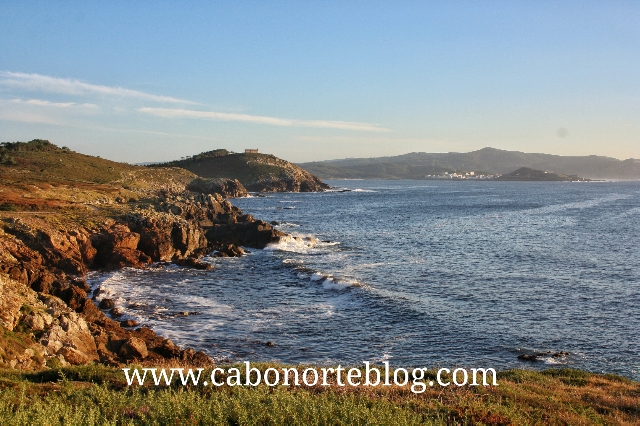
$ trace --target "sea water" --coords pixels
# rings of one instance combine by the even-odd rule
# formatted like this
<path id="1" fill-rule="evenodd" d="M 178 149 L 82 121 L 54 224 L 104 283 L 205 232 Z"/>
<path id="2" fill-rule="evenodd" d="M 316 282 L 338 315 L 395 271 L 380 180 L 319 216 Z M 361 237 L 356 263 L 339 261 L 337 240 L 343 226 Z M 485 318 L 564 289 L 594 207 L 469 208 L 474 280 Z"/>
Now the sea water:
<path id="1" fill-rule="evenodd" d="M 245 212 L 267 221 L 277 221 L 279 229 L 297 237 L 260 250 L 252 249 L 243 258 L 204 258 L 216 267 L 211 272 L 173 266 L 147 270 L 128 269 L 92 276 L 91 283 L 102 287 L 130 317 L 183 345 L 202 350 L 220 362 L 278 360 L 286 363 L 351 364 L 390 362 L 394 366 L 526 368 L 573 367 L 640 379 L 640 182 L 600 182 L 374 181 L 328 181 L 333 187 L 350 190 L 319 193 L 285 193 L 232 200 Z M 519 353 L 568 351 L 565 357 L 542 356 L 538 362 L 519 361 Z"/>

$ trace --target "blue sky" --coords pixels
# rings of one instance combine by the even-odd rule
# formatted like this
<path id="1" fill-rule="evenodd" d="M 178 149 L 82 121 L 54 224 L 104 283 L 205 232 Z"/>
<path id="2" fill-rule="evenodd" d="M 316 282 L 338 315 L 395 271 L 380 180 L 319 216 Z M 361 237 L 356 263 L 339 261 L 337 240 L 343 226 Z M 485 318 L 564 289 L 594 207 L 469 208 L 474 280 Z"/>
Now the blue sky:
<path id="1" fill-rule="evenodd" d="M 163 161 L 218 148 L 240 151 L 251 147 L 296 162 L 349 157 L 368 157 L 420 152 L 469 151 L 489 146 L 503 149 L 571 155 L 605 155 L 621 158 L 640 158 L 640 1 L 434 2 L 192 2 L 187 6 L 173 2 L 23 2 L 4 2 L 0 8 L 0 141 L 43 139 L 86 153 L 127 162 Z"/>

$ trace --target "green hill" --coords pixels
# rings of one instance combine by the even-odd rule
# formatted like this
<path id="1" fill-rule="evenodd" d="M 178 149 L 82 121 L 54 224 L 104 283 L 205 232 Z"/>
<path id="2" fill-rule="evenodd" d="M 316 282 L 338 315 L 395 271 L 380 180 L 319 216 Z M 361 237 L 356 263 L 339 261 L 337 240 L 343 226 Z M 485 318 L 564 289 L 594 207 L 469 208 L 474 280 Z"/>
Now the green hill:
<path id="1" fill-rule="evenodd" d="M 176 168 L 157 168 L 153 169 L 116 162 L 75 152 L 65 147 L 61 148 L 45 140 L 35 140 L 28 142 L 6 142 L 0 144 L 0 211 L 46 210 L 68 208 L 86 209 L 88 205 L 122 205 L 155 197 L 160 190 L 181 191 L 198 177 L 187 170 Z"/>
<path id="2" fill-rule="evenodd" d="M 306 192 L 322 191 L 330 187 L 317 178 L 298 166 L 276 157 L 272 155 L 255 153 L 230 153 L 225 150 L 215 150 L 202 153 L 189 158 L 160 164 L 154 164 L 149 167 L 180 167 L 205 178 L 223 178 L 236 179 L 250 191 L 263 192 L 279 192 L 283 191 Z"/>

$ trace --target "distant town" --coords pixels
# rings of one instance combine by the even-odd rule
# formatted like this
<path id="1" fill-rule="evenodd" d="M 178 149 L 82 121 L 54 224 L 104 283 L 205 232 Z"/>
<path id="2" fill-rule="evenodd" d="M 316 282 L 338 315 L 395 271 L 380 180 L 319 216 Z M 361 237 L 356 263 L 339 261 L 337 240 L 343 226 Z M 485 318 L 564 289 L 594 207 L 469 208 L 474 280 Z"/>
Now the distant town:
<path id="1" fill-rule="evenodd" d="M 440 174 L 430 174 L 424 175 L 425 179 L 446 180 L 481 180 L 494 179 L 500 176 L 496 174 L 491 174 L 477 173 L 473 171 L 468 172 L 460 171 L 456 171 L 452 172 L 444 172 Z"/>
<path id="2" fill-rule="evenodd" d="M 590 179 L 582 178 L 575 175 L 570 175 L 560 174 L 542 170 L 537 170 L 526 167 L 522 167 L 512 172 L 505 174 L 493 174 L 481 172 L 469 171 L 461 171 L 445 172 L 438 174 L 428 174 L 423 177 L 429 180 L 489 180 L 512 181 L 561 181 L 582 182 L 591 181 Z"/>

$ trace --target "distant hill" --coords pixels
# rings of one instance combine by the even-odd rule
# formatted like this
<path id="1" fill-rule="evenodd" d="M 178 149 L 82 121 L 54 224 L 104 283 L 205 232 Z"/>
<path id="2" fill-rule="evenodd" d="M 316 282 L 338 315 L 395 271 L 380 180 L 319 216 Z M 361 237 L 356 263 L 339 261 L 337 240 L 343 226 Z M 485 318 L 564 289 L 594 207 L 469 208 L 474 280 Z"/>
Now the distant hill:
<path id="1" fill-rule="evenodd" d="M 279 192 L 283 191 L 306 192 L 322 191 L 329 188 L 325 183 L 302 168 L 272 155 L 255 153 L 231 153 L 220 149 L 199 154 L 189 158 L 160 164 L 153 164 L 148 167 L 180 167 L 196 174 L 204 178 L 223 178 L 236 179 L 246 188 L 250 191 L 261 192 Z"/>
<path id="2" fill-rule="evenodd" d="M 494 180 L 511 181 L 587 181 L 590 179 L 586 179 L 573 175 L 568 175 L 560 174 L 533 169 L 526 167 L 522 167 L 512 172 L 505 174 L 495 178 Z"/>
<path id="3" fill-rule="evenodd" d="M 506 174 L 522 167 L 562 174 L 579 176 L 594 179 L 640 179 L 640 160 L 635 159 L 619 160 L 614 158 L 601 156 L 564 156 L 501 150 L 493 148 L 483 148 L 483 149 L 467 153 L 413 153 L 390 157 L 342 159 L 299 164 L 303 168 L 316 175 L 326 179 L 358 178 L 381 179 L 419 179 L 429 174 L 457 171 L 473 171 L 488 174 Z"/>

